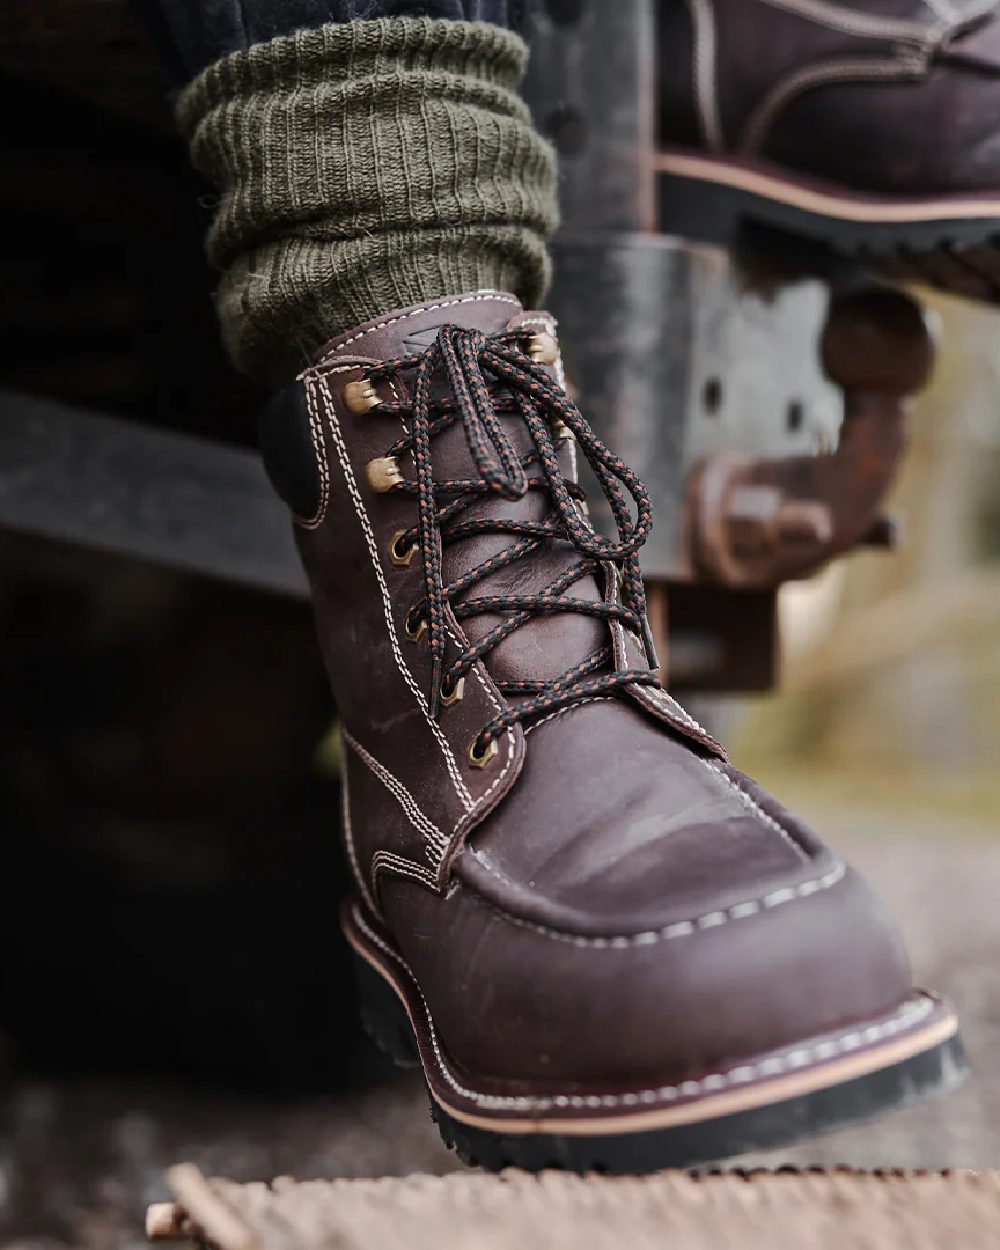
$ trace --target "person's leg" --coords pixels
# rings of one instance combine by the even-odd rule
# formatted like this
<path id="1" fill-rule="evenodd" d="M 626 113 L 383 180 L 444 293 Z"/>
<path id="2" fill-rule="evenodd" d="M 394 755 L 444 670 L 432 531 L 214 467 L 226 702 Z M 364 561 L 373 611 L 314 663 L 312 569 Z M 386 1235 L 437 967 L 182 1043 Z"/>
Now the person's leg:
<path id="1" fill-rule="evenodd" d="M 218 304 L 224 339 L 238 368 L 273 382 L 291 376 L 326 338 L 381 311 L 471 288 L 508 288 L 532 303 L 541 297 L 547 276 L 546 240 L 556 218 L 554 159 L 549 145 L 536 133 L 517 89 L 527 53 L 518 35 L 494 23 L 410 17 L 300 26 L 303 14 L 400 8 L 404 5 L 295 0 L 282 8 L 295 31 L 223 57 L 195 77 L 179 96 L 177 111 L 196 165 L 222 192 L 208 240 L 209 259 L 221 271 Z M 515 8 L 501 0 L 439 0 L 405 7 L 481 13 L 512 20 Z M 244 28 L 274 29 L 278 4 L 268 0 L 269 17 L 256 20 L 257 0 L 243 0 Z M 189 21 L 199 6 L 172 0 L 164 15 Z"/>
<path id="2" fill-rule="evenodd" d="M 313 595 L 319 635 L 342 723 L 344 831 L 356 886 L 341 921 L 357 957 L 370 1028 L 400 1058 L 420 1058 L 445 1138 L 482 1163 L 630 1171 L 698 1161 L 783 1142 L 894 1105 L 942 1082 L 959 1058 L 950 1009 L 915 991 L 893 926 L 854 875 L 788 813 L 728 764 L 720 747 L 658 685 L 637 555 L 652 525 L 648 495 L 629 468 L 598 440 L 566 393 L 553 318 L 521 307 L 542 294 L 555 207 L 554 161 L 516 91 L 527 49 L 515 33 L 489 24 L 420 17 L 324 24 L 231 53 L 202 71 L 180 97 L 179 114 L 195 160 L 222 194 L 208 244 L 223 273 L 220 308 L 226 340 L 239 367 L 276 380 L 301 372 L 276 396 L 263 421 L 265 463 L 292 512 Z M 613 541 L 589 526 L 575 466 L 586 457 L 618 523 Z"/>

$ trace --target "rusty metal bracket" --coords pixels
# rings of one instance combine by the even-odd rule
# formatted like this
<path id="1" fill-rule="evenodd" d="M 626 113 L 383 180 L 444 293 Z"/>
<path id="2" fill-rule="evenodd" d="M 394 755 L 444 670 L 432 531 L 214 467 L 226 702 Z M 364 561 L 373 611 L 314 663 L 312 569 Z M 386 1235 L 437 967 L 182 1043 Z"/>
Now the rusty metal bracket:
<path id="1" fill-rule="evenodd" d="M 766 587 L 813 574 L 832 558 L 864 542 L 891 545 L 895 533 L 881 510 L 905 449 L 909 400 L 927 381 L 933 362 L 933 344 L 919 306 L 902 291 L 874 288 L 834 299 L 822 336 L 821 353 L 825 374 L 844 391 L 844 416 L 836 449 L 832 453 L 766 459 L 722 453 L 705 458 L 694 466 L 688 480 L 686 507 L 691 565 L 694 576 L 732 587 Z"/>

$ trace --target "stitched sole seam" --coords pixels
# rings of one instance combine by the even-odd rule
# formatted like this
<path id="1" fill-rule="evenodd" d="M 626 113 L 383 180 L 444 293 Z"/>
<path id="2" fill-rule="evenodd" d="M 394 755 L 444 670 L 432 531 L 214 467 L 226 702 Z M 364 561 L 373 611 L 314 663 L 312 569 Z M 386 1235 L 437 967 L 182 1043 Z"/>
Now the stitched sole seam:
<path id="1" fill-rule="evenodd" d="M 445 1061 L 427 1002 L 407 964 L 366 922 L 356 905 L 351 905 L 352 921 L 374 945 L 400 968 L 420 998 L 425 1025 L 440 1073 L 447 1083 L 457 1094 L 484 1108 L 538 1112 L 555 1109 L 601 1109 L 648 1106 L 659 1102 L 670 1103 L 680 1099 L 716 1093 L 760 1079 L 777 1076 L 844 1055 L 895 1036 L 926 1018 L 935 1008 L 934 1000 L 925 997 L 916 1003 L 910 1001 L 881 1023 L 835 1034 L 811 1046 L 794 1049 L 783 1055 L 771 1056 L 755 1064 L 744 1064 L 698 1079 L 621 1094 L 590 1095 L 510 1096 L 484 1094 L 468 1089 L 457 1080 Z"/>

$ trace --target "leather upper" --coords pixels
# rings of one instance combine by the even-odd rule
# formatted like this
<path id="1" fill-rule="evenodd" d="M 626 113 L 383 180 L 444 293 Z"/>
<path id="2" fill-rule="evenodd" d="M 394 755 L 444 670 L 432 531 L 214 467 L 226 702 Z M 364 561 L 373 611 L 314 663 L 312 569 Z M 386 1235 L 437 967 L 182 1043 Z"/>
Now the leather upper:
<path id="1" fill-rule="evenodd" d="M 661 6 L 661 136 L 663 143 L 762 160 L 859 191 L 919 195 L 997 190 L 1000 185 L 1000 141 L 995 120 L 1000 102 L 1000 29 L 995 0 L 769 0 L 682 0 Z"/>
<path id="2" fill-rule="evenodd" d="M 535 618 L 473 668 L 460 701 L 430 716 L 428 647 L 405 637 L 406 614 L 422 592 L 420 559 L 401 566 L 390 555 L 392 536 L 415 523 L 413 496 L 373 491 L 364 469 L 399 437 L 400 418 L 350 412 L 343 389 L 377 362 L 421 349 L 445 321 L 495 332 L 524 324 L 555 329 L 545 314 L 524 314 L 513 297 L 479 292 L 388 316 L 331 342 L 283 399 L 293 424 L 303 412 L 312 435 L 312 464 L 297 468 L 315 472 L 317 508 L 295 526 L 314 596 L 319 638 L 343 722 L 344 838 L 365 905 L 386 926 L 419 984 L 455 1065 L 485 1079 L 540 1088 L 548 1080 L 593 1086 L 676 1076 L 893 1011 L 911 992 L 906 958 L 892 924 L 866 888 L 818 839 L 727 763 L 721 748 L 664 692 L 643 687 L 589 698 L 507 729 L 488 768 L 470 767 L 468 744 L 507 701 L 496 688 L 501 681 L 554 678 L 612 637 L 617 668 L 643 666 L 639 643 L 625 630 L 582 615 Z M 499 570 L 489 586 L 543 587 L 575 554 L 568 543 L 549 541 L 534 556 Z M 471 461 L 458 425 L 433 443 L 435 479 L 469 477 Z M 486 535 L 445 545 L 446 579 L 452 580 L 510 537 Z M 484 499 L 469 513 L 545 512 L 545 497 L 536 491 L 516 501 Z M 449 617 L 449 648 L 455 653 L 491 621 Z M 591 600 L 616 591 L 615 570 L 607 568 L 572 591 Z M 376 384 L 387 400 L 406 396 L 406 375 Z M 559 451 L 563 474 L 572 478 L 575 447 L 566 439 Z M 515 440 L 518 417 L 505 417 Z"/>

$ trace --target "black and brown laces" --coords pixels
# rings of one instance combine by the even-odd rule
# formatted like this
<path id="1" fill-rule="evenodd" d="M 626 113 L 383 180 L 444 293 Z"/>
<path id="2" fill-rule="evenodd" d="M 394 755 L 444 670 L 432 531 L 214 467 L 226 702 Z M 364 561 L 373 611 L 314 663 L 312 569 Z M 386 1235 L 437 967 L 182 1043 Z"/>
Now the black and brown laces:
<path id="1" fill-rule="evenodd" d="M 520 331 L 490 335 L 449 324 L 426 351 L 384 362 L 368 371 L 369 384 L 409 371 L 410 402 L 373 402 L 373 411 L 401 418 L 408 432 L 386 451 L 386 461 L 411 453 L 415 478 L 395 480 L 390 489 L 417 496 L 418 524 L 394 536 L 394 552 L 407 554 L 417 547 L 423 566 L 423 597 L 408 613 L 406 627 L 411 636 L 426 629 L 433 661 L 429 706 L 433 716 L 475 664 L 538 614 L 582 613 L 620 624 L 642 643 L 649 667 L 615 670 L 610 643 L 552 681 L 497 682 L 500 694 L 519 698 L 485 726 L 473 745 L 472 758 L 484 759 L 491 744 L 510 726 L 595 695 L 606 695 L 634 684 L 657 685 L 656 658 L 647 620 L 645 595 L 637 554 L 651 531 L 651 509 L 646 489 L 630 468 L 598 439 L 577 408 L 534 355 L 539 341 L 556 346 L 550 338 Z M 581 558 L 538 593 L 467 596 L 469 590 L 492 573 L 529 556 L 550 539 L 570 542 Z M 600 536 L 585 517 L 581 486 L 565 477 L 558 458 L 557 442 L 573 436 L 608 501 L 617 529 L 617 541 Z M 505 534 L 516 541 L 448 584 L 444 582 L 440 547 L 481 534 Z M 478 476 L 467 480 L 443 480 L 433 475 L 432 440 L 457 422 L 461 424 Z M 471 504 L 487 495 L 517 501 L 529 491 L 545 492 L 551 506 L 543 520 L 496 517 L 462 519 Z M 499 615 L 502 621 L 475 642 L 469 642 L 446 670 L 446 603 L 458 621 L 480 614 Z M 621 594 L 593 602 L 566 593 L 581 579 L 597 574 L 605 561 L 617 566 Z M 530 451 L 519 455 L 502 421 L 519 415 L 530 436 Z"/>

